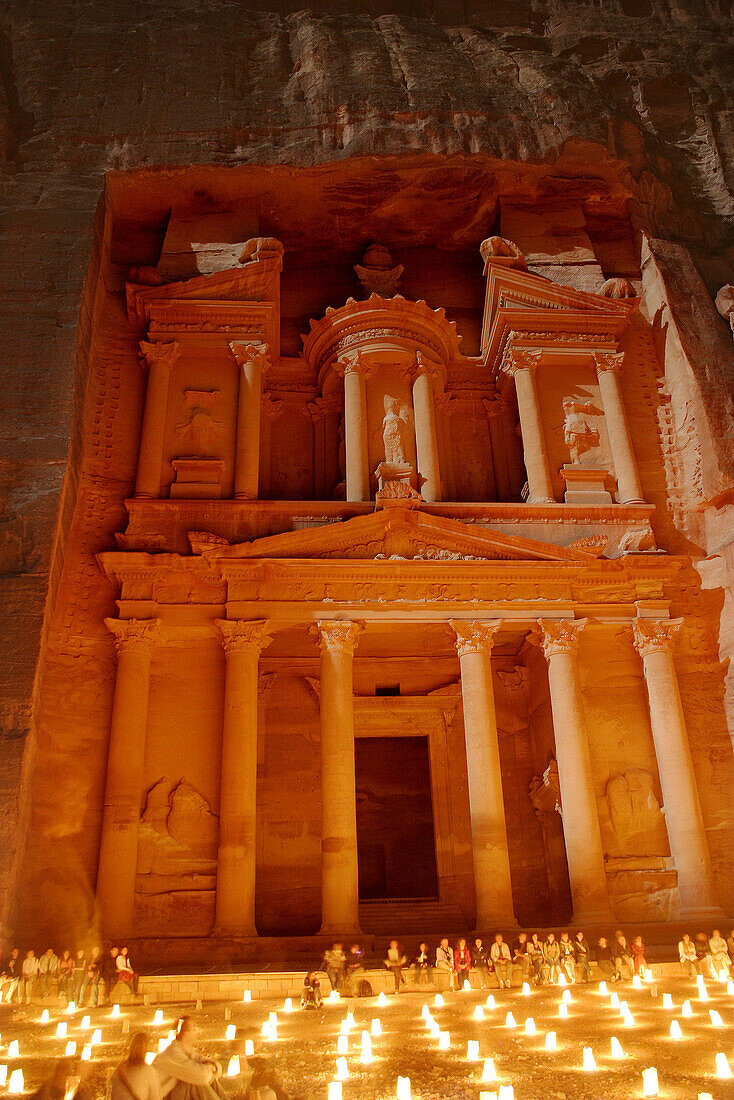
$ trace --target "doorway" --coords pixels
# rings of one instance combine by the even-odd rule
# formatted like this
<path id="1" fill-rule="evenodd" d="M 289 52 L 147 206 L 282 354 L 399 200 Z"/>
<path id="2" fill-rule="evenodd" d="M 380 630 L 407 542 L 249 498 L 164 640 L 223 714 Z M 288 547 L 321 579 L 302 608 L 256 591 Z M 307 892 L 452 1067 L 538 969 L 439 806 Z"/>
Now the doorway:
<path id="1" fill-rule="evenodd" d="M 355 740 L 355 752 L 359 894 L 361 900 L 396 899 L 438 899 L 438 891 L 428 737 L 360 737 Z"/>

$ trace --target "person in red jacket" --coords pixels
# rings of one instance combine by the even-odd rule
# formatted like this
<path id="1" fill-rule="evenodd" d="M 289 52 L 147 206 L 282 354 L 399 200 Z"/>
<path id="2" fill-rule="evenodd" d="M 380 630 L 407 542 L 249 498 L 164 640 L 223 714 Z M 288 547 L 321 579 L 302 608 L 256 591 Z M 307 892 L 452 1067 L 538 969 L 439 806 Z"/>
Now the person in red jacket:
<path id="1" fill-rule="evenodd" d="M 457 989 L 462 990 L 465 982 L 469 980 L 469 973 L 472 963 L 472 957 L 465 938 L 460 938 L 454 952 L 454 968 L 456 976 L 457 985 Z"/>

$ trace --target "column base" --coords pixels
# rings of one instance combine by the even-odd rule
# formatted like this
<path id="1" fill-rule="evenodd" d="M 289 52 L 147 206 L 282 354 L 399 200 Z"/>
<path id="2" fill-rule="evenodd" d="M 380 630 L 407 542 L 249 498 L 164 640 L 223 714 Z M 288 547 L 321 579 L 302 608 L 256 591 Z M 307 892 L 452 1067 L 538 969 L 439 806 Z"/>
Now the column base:
<path id="1" fill-rule="evenodd" d="M 721 921 L 728 920 L 727 915 L 723 909 L 717 906 L 710 907 L 701 907 L 681 908 L 679 918 L 682 921 L 696 920 L 702 922 Z"/>
<path id="2" fill-rule="evenodd" d="M 232 495 L 234 500 L 245 500 L 250 501 L 259 499 L 257 492 L 252 493 L 246 492 L 236 492 Z"/>
<path id="3" fill-rule="evenodd" d="M 319 935 L 328 936 L 335 940 L 343 941 L 351 937 L 363 936 L 362 930 L 357 926 L 350 927 L 338 926 L 326 926 L 322 925 L 319 931 Z"/>
<path id="4" fill-rule="evenodd" d="M 549 497 L 533 497 L 529 496 L 526 503 L 536 505 L 557 503 L 555 498 Z"/>
<path id="5" fill-rule="evenodd" d="M 499 930 L 508 928 L 517 929 L 520 925 L 518 921 L 514 914 L 494 914 L 486 918 L 478 918 L 476 922 L 474 931 L 485 934 Z"/>
<path id="6" fill-rule="evenodd" d="M 212 930 L 211 935 L 216 938 L 245 939 L 258 939 L 258 934 L 254 926 L 229 927 L 215 926 Z"/>

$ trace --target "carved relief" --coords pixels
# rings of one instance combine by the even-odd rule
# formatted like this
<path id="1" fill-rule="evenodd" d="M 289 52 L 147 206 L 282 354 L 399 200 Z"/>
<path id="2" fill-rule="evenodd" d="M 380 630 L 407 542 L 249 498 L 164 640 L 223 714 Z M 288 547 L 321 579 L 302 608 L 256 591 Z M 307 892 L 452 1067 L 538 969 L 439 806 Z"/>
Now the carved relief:
<path id="1" fill-rule="evenodd" d="M 614 773 L 608 781 L 604 800 L 606 813 L 601 815 L 601 823 L 606 855 L 613 857 L 638 856 L 664 856 L 668 854 L 668 840 L 664 816 L 654 792 L 654 778 L 646 769 L 634 767 L 622 773 Z"/>
<path id="2" fill-rule="evenodd" d="M 533 776 L 529 786 L 529 796 L 538 817 L 548 814 L 558 813 L 562 815 L 561 797 L 557 762 L 554 757 L 540 776 Z"/>
<path id="3" fill-rule="evenodd" d="M 137 891 L 144 894 L 160 894 L 172 891 L 213 889 L 215 884 L 218 841 L 218 820 L 201 794 L 184 779 L 175 786 L 167 777 L 162 777 L 149 791 L 141 818 L 138 837 Z"/>
<path id="4" fill-rule="evenodd" d="M 364 254 L 361 265 L 355 265 L 354 270 L 368 295 L 374 293 L 384 297 L 390 297 L 396 293 L 404 270 L 403 265 L 392 266 L 392 259 L 390 253 L 383 245 L 373 244 L 368 247 Z"/>
<path id="5" fill-rule="evenodd" d="M 392 464 L 403 464 L 407 462 L 405 444 L 403 434 L 410 424 L 410 411 L 407 405 L 401 406 L 398 399 L 387 394 L 384 398 L 385 415 L 382 422 L 382 433 L 385 461 Z"/>
<path id="6" fill-rule="evenodd" d="M 222 422 L 210 411 L 220 400 L 220 390 L 206 391 L 188 389 L 184 391 L 184 418 L 174 426 L 174 434 L 182 449 L 179 457 L 216 458 L 223 431 Z"/>
<path id="7" fill-rule="evenodd" d="M 572 463 L 579 465 L 583 453 L 599 445 L 599 432 L 591 427 L 582 414 L 593 415 L 594 408 L 591 402 L 580 402 L 571 397 L 565 397 L 562 402 L 564 414 L 563 430 L 565 443 L 568 448 Z"/>

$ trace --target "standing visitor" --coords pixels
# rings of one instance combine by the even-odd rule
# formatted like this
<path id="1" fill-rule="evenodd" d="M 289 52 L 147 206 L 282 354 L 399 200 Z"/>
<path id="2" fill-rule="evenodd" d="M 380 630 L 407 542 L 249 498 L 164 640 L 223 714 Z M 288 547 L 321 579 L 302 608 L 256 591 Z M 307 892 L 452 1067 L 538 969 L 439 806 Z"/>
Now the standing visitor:
<path id="1" fill-rule="evenodd" d="M 21 980 L 19 990 L 19 1002 L 25 1001 L 26 1005 L 30 1003 L 33 995 L 38 975 L 39 963 L 33 950 L 28 950 L 22 964 L 21 973 Z"/>
<path id="2" fill-rule="evenodd" d="M 99 985 L 101 978 L 101 950 L 99 946 L 94 946 L 88 960 L 85 973 L 80 992 L 80 999 L 79 1004 L 83 1006 L 86 1002 L 87 993 L 91 993 L 91 1006 L 97 1007 L 99 1000 Z"/>
<path id="3" fill-rule="evenodd" d="M 567 981 L 572 985 L 575 980 L 575 955 L 574 946 L 570 939 L 568 931 L 563 931 L 559 942 L 560 960 L 560 967 Z"/>
<path id="4" fill-rule="evenodd" d="M 589 949 L 583 931 L 578 931 L 573 942 L 575 965 L 579 968 L 581 981 L 585 983 L 590 980 L 590 972 Z"/>
<path id="5" fill-rule="evenodd" d="M 117 976 L 119 980 L 128 983 L 131 987 L 133 995 L 137 997 L 139 981 L 139 976 L 134 970 L 129 956 L 127 947 L 122 947 L 119 952 L 116 959 Z"/>
<path id="6" fill-rule="evenodd" d="M 474 944 L 472 950 L 472 958 L 474 967 L 477 971 L 482 989 L 487 989 L 489 985 L 489 972 L 491 964 L 485 947 L 484 947 L 482 937 L 475 937 Z"/>
<path id="7" fill-rule="evenodd" d="M 512 962 L 512 958 L 509 946 L 503 939 L 502 933 L 497 933 L 494 938 L 494 942 L 491 947 L 490 951 L 490 955 L 496 974 L 499 988 L 505 987 L 511 988 L 512 983 L 511 978 Z"/>
<path id="8" fill-rule="evenodd" d="M 545 981 L 553 983 L 557 981 L 560 974 L 560 948 L 553 932 L 548 934 L 543 946 L 543 976 Z"/>
<path id="9" fill-rule="evenodd" d="M 613 948 L 614 960 L 620 980 L 626 977 L 631 980 L 633 973 L 633 966 L 632 955 L 626 938 L 621 930 L 616 930 Z M 623 974 L 623 967 L 627 970 L 627 975 Z"/>
<path id="10" fill-rule="evenodd" d="M 454 952 L 454 968 L 456 976 L 456 984 L 458 990 L 463 990 L 465 982 L 469 982 L 469 974 L 472 963 L 472 957 L 465 938 L 460 938 Z"/>
<path id="11" fill-rule="evenodd" d="M 77 1004 L 79 1003 L 82 984 L 86 970 L 86 961 L 83 949 L 78 949 L 73 960 L 73 967 L 70 984 L 69 1000 Z"/>
<path id="12" fill-rule="evenodd" d="M 717 977 L 722 973 L 727 977 L 731 974 L 731 969 L 728 951 L 727 942 L 721 935 L 719 929 L 714 929 L 711 937 L 709 943 L 714 970 Z"/>
<path id="13" fill-rule="evenodd" d="M 523 982 L 529 981 L 531 964 L 531 958 L 528 949 L 528 938 L 526 932 L 520 932 L 512 945 L 512 950 L 513 962 L 515 970 L 520 972 L 520 980 Z"/>
<path id="14" fill-rule="evenodd" d="M 20 964 L 18 948 L 13 948 L 10 953 L 5 963 L 0 980 L 0 993 L 4 1001 L 9 1003 L 17 991 L 20 980 Z"/>
<path id="15" fill-rule="evenodd" d="M 634 939 L 631 946 L 631 951 L 634 970 L 635 975 L 642 975 L 648 967 L 645 955 L 645 945 L 642 936 L 638 935 Z"/>
<path id="16" fill-rule="evenodd" d="M 425 980 L 426 984 L 432 984 L 432 969 L 429 951 L 427 943 L 423 941 L 419 945 L 418 951 L 413 960 L 414 982 L 417 987 Z"/>
<path id="17" fill-rule="evenodd" d="M 150 1046 L 147 1033 L 142 1031 L 133 1035 L 127 1058 L 116 1067 L 110 1082 L 110 1100 L 161 1100 L 161 1078 L 159 1072 L 151 1065 L 147 1064 L 146 1059 Z"/>
<path id="18" fill-rule="evenodd" d="M 107 951 L 103 951 L 99 964 L 100 972 L 100 982 L 104 987 L 104 994 L 106 1002 L 110 1003 L 112 991 L 117 980 L 117 973 L 116 960 L 118 953 L 118 949 L 114 947 Z"/>
<path id="19" fill-rule="evenodd" d="M 402 969 L 406 962 L 406 958 L 399 946 L 398 941 L 393 939 L 390 942 L 387 952 L 387 957 L 384 961 L 385 967 L 392 972 L 394 980 L 394 991 L 396 994 L 400 992 L 400 986 L 406 984 L 403 976 Z"/>
<path id="20" fill-rule="evenodd" d="M 538 987 L 542 982 L 543 954 L 543 946 L 540 941 L 537 933 L 533 933 L 527 945 L 527 950 L 532 968 L 534 984 Z"/>
<path id="21" fill-rule="evenodd" d="M 58 964 L 58 992 L 59 996 L 68 996 L 70 985 L 72 979 L 74 963 L 70 952 L 67 948 L 63 952 Z"/>
<path id="22" fill-rule="evenodd" d="M 700 971 L 696 948 L 688 933 L 683 933 L 682 937 L 678 944 L 678 952 L 682 970 L 685 975 L 694 979 Z"/>
<path id="23" fill-rule="evenodd" d="M 326 950 L 324 956 L 324 966 L 331 985 L 332 990 L 340 992 L 343 984 L 346 959 L 341 942 L 334 942 L 331 948 Z"/>
<path id="24" fill-rule="evenodd" d="M 315 972 L 309 971 L 304 979 L 301 997 L 301 1008 L 314 1008 L 321 1007 L 323 1003 L 320 988 L 320 982 Z"/>

